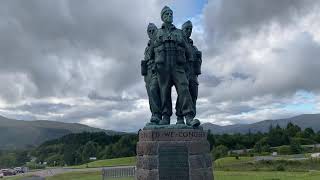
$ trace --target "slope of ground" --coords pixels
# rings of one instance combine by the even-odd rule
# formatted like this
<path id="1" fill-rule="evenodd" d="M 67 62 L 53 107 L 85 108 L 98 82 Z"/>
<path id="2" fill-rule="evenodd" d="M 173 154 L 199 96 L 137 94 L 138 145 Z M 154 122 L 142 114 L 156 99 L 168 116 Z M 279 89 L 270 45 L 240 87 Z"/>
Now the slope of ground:
<path id="1" fill-rule="evenodd" d="M 289 122 L 290 122 L 297 125 L 303 129 L 311 127 L 315 132 L 320 131 L 320 114 L 304 114 L 306 115 L 301 115 L 290 118 L 285 119 L 271 120 L 266 120 L 251 124 L 238 124 L 225 126 L 221 126 L 210 123 L 205 123 L 201 126 L 206 130 L 210 130 L 212 133 L 217 134 L 221 134 L 225 133 L 229 134 L 240 133 L 246 133 L 250 132 L 254 133 L 259 132 L 268 132 L 270 125 L 274 127 L 278 125 L 283 128 L 284 127 L 286 127 Z"/>
<path id="2" fill-rule="evenodd" d="M 48 140 L 55 139 L 71 133 L 90 132 L 105 132 L 110 135 L 119 133 L 113 131 L 105 130 L 97 128 L 90 127 L 82 124 L 74 123 L 66 123 L 60 122 L 39 120 L 37 121 L 27 121 L 10 119 L 0 116 L 0 149 L 9 149 L 24 148 L 30 146 L 36 146 Z"/>

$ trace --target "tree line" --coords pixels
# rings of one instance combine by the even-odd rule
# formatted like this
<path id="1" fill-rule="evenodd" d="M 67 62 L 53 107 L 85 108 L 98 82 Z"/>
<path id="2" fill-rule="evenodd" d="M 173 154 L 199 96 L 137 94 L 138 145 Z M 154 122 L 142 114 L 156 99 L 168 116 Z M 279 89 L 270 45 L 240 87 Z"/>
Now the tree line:
<path id="1" fill-rule="evenodd" d="M 211 148 L 215 147 L 213 153 L 215 159 L 226 156 L 229 151 L 234 150 L 251 149 L 251 152 L 256 154 L 269 153 L 275 151 L 281 154 L 296 154 L 303 153 L 303 149 L 301 145 L 305 145 L 320 144 L 320 131 L 316 132 L 311 128 L 307 128 L 303 130 L 298 126 L 292 123 L 288 123 L 286 127 L 282 128 L 278 125 L 274 127 L 272 126 L 269 127 L 269 131 L 266 133 L 257 132 L 259 133 L 253 133 L 249 132 L 245 134 L 231 134 L 216 135 L 209 132 L 208 137 L 209 143 L 210 141 Z"/>
<path id="2" fill-rule="evenodd" d="M 86 163 L 90 161 L 90 157 L 95 157 L 98 159 L 107 159 L 120 157 L 135 156 L 135 149 L 138 139 L 137 134 L 115 135 L 111 136 L 106 134 L 103 132 L 92 133 L 84 132 L 85 133 L 74 134 L 70 134 L 58 139 L 46 142 L 41 145 L 30 153 L 37 158 L 37 162 L 47 162 L 48 165 L 52 166 L 75 165 Z"/>
<path id="3" fill-rule="evenodd" d="M 136 154 L 136 146 L 138 139 L 138 135 L 136 134 L 108 135 L 103 132 L 90 133 L 86 132 L 76 134 L 70 134 L 57 139 L 48 141 L 33 149 L 9 151 L 0 151 L 0 168 L 8 167 L 21 166 L 32 159 L 37 163 L 41 163 L 45 162 L 50 166 L 77 165 L 86 163 L 90 161 L 90 157 L 95 157 L 98 159 L 106 159 L 122 157 L 135 156 Z M 214 158 L 218 158 L 226 156 L 229 150 L 249 149 L 253 149 L 253 152 L 258 153 L 271 152 L 273 147 L 282 146 L 281 152 L 286 153 L 301 153 L 303 150 L 300 145 L 320 143 L 320 132 L 314 132 L 312 128 L 307 128 L 303 130 L 298 126 L 290 123 L 284 129 L 279 126 L 274 127 L 270 126 L 268 133 L 253 133 L 249 132 L 245 134 L 225 134 L 219 135 L 208 132 L 208 140 L 213 151 Z"/>

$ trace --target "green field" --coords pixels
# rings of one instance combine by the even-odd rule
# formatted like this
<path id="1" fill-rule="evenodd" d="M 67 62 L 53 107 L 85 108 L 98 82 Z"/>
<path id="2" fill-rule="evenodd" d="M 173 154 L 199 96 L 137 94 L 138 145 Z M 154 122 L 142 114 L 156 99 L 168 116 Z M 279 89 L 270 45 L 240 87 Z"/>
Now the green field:
<path id="1" fill-rule="evenodd" d="M 319 180 L 320 178 L 320 173 L 318 172 L 311 173 L 309 172 L 305 173 L 301 172 L 253 172 L 255 171 L 249 172 L 235 172 L 217 171 L 215 174 L 215 180 Z"/>
<path id="2" fill-rule="evenodd" d="M 5 177 L 2 179 L 7 180 L 22 180 L 28 177 L 32 177 L 31 176 L 27 176 L 23 175 L 21 176 L 9 177 Z"/>
<path id="3" fill-rule="evenodd" d="M 215 161 L 215 180 L 320 180 L 320 171 L 308 172 L 308 169 L 319 169 L 320 163 L 319 161 L 290 161 L 280 160 L 268 162 L 255 162 L 253 157 L 239 157 L 239 159 L 232 157 L 225 157 L 227 158 L 222 158 Z M 101 170 L 96 172 L 74 172 L 62 174 L 57 175 L 52 177 L 48 177 L 47 180 L 101 180 Z M 102 160 L 92 162 L 88 164 L 89 168 L 97 167 L 116 166 L 120 166 L 135 165 L 136 160 L 135 157 L 128 157 L 124 158 L 121 158 Z M 73 168 L 86 168 L 86 164 L 78 166 L 73 166 Z M 132 180 L 135 178 L 124 178 L 120 179 L 118 178 L 113 180 Z M 283 169 L 280 171 L 276 171 L 277 166 L 283 166 Z M 23 178 L 4 178 L 10 180 L 20 180 Z"/>
<path id="4" fill-rule="evenodd" d="M 240 157 L 237 159 L 234 157 L 227 157 L 216 160 L 214 163 L 215 170 L 220 171 L 284 171 L 303 172 L 307 172 L 311 170 L 315 170 L 320 171 L 320 160 L 314 160 L 292 161 L 288 160 L 289 157 L 284 156 L 277 159 L 279 160 L 269 161 L 261 161 L 257 162 L 254 157 Z M 124 166 L 134 166 L 136 162 L 136 157 L 126 157 L 124 158 L 119 158 L 95 161 L 90 163 L 77 166 L 73 166 L 70 168 L 84 168 L 88 167 L 89 168 L 101 167 Z"/>
<path id="5" fill-rule="evenodd" d="M 216 160 L 214 163 L 216 168 L 217 166 L 221 167 L 232 164 L 241 164 L 250 162 L 254 161 L 254 158 L 252 157 L 239 157 L 239 159 L 237 159 L 234 157 L 225 157 L 227 158 L 223 158 Z"/>
<path id="6" fill-rule="evenodd" d="M 313 160 L 309 159 L 305 160 L 289 160 L 290 156 L 286 157 L 280 157 L 275 160 L 255 161 L 256 160 L 252 157 L 239 157 L 239 159 L 237 159 L 233 157 L 228 157 L 219 159 L 214 162 L 214 164 L 215 170 L 222 171 L 279 171 L 302 172 L 307 172 L 311 170 L 314 171 L 320 171 L 320 160 Z"/>
<path id="7" fill-rule="evenodd" d="M 123 158 L 118 158 L 112 159 L 100 160 L 77 166 L 71 166 L 71 168 L 84 168 L 89 167 L 87 168 L 104 167 L 121 166 L 134 166 L 136 162 L 136 157 L 125 157 Z"/>
<path id="8" fill-rule="evenodd" d="M 89 168 L 104 167 L 123 166 L 134 166 L 136 163 L 136 157 L 126 157 L 122 158 L 118 158 L 112 159 L 100 160 L 88 163 L 89 164 L 84 164 L 77 166 L 71 166 L 71 168 L 84 168 L 88 167 Z M 215 163 L 215 167 L 224 167 L 230 165 L 240 165 L 246 163 L 251 162 L 255 159 L 252 157 L 241 157 L 238 159 L 233 158 L 235 157 L 228 157 L 224 158 L 221 158 L 214 162 Z"/>
<path id="9" fill-rule="evenodd" d="M 319 180 L 320 178 L 320 172 L 234 172 L 220 171 L 216 171 L 215 174 L 215 180 Z M 97 172 L 75 172 L 62 174 L 51 177 L 48 177 L 47 180 L 101 180 L 101 172 L 99 171 Z M 134 180 L 134 178 L 114 178 L 114 180 Z"/>
<path id="10" fill-rule="evenodd" d="M 98 172 L 78 172 L 68 173 L 62 174 L 47 178 L 46 180 L 101 180 L 102 178 L 101 172 L 100 171 Z M 114 180 L 132 180 L 135 178 L 118 178 Z"/>

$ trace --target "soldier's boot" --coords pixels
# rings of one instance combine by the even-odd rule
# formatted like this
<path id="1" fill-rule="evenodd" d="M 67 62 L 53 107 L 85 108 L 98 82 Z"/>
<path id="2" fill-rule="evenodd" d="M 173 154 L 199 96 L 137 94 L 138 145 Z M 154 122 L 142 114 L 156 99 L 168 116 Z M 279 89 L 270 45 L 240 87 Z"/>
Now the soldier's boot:
<path id="1" fill-rule="evenodd" d="M 184 119 L 184 117 L 182 116 L 177 116 L 177 120 L 176 124 L 185 124 Z"/>
<path id="2" fill-rule="evenodd" d="M 158 125 L 161 120 L 161 115 L 159 114 L 153 114 L 151 117 L 150 122 L 146 125 Z"/>
<path id="3" fill-rule="evenodd" d="M 170 125 L 170 116 L 166 115 L 163 115 L 163 117 L 161 121 L 160 120 L 159 125 Z"/>
<path id="4" fill-rule="evenodd" d="M 200 125 L 200 121 L 198 119 L 194 119 L 192 115 L 187 115 L 186 118 L 186 123 L 188 126 L 197 127 Z"/>

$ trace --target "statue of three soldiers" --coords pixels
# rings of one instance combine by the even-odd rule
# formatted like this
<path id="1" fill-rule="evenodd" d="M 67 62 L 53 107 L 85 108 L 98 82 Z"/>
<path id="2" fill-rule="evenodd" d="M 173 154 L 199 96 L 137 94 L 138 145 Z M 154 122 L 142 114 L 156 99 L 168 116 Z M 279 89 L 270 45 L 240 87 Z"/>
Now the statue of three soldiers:
<path id="1" fill-rule="evenodd" d="M 147 32 L 149 39 L 148 44 L 145 50 L 144 58 L 141 62 L 141 72 L 144 78 L 149 99 L 150 110 L 152 114 L 150 122 L 146 125 L 169 125 L 172 114 L 172 105 L 171 94 L 172 86 L 175 86 L 178 97 L 176 103 L 176 108 L 177 124 L 185 124 L 189 126 L 198 127 L 200 124 L 200 120 L 194 119 L 196 114 L 196 102 L 198 94 L 198 77 L 201 73 L 201 62 L 202 64 L 201 52 L 193 45 L 193 41 L 190 37 L 192 32 L 192 24 L 189 20 L 182 25 L 182 31 L 173 25 L 173 12 L 169 7 L 165 6 L 161 12 L 161 20 L 164 22 L 159 30 L 153 23 L 148 24 Z M 186 123 L 184 122 L 184 118 L 186 119 Z"/>

